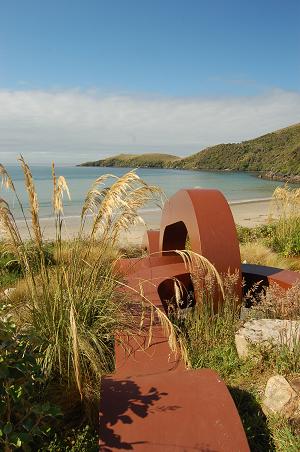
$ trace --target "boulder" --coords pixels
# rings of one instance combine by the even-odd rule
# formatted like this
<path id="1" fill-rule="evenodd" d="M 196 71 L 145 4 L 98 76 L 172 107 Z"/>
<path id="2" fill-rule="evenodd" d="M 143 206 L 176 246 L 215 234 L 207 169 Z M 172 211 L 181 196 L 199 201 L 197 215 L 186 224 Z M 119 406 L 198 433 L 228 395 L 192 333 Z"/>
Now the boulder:
<path id="1" fill-rule="evenodd" d="M 296 342 L 300 340 L 300 321 L 293 320 L 267 319 L 253 319 L 246 322 L 237 332 L 235 336 L 235 342 L 238 354 L 240 358 L 245 358 L 248 356 L 251 345 L 287 345 L 292 349 Z"/>
<path id="2" fill-rule="evenodd" d="M 275 375 L 270 378 L 267 383 L 265 390 L 264 397 L 262 403 L 262 408 L 265 414 L 278 414 L 288 418 L 292 418 L 296 416 L 299 411 L 300 403 L 299 397 L 297 393 L 283 376 L 279 375 Z"/>

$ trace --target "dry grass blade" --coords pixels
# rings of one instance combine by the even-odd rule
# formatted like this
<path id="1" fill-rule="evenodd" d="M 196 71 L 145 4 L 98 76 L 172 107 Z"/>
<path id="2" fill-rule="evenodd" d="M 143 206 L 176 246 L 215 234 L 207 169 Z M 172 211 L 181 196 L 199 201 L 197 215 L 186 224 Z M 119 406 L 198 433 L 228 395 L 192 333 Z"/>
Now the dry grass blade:
<path id="1" fill-rule="evenodd" d="M 64 192 L 66 193 L 70 201 L 70 198 L 71 200 L 69 189 L 66 181 L 64 177 L 63 176 L 59 176 L 56 187 L 54 201 L 53 205 L 54 211 L 57 214 L 63 214 L 63 198 Z"/>
<path id="2" fill-rule="evenodd" d="M 272 248 L 281 253 L 285 256 L 296 256 L 300 254 L 300 188 L 296 188 L 292 189 L 287 186 L 283 187 L 277 187 L 273 194 L 272 208 L 278 219 L 275 223 L 274 233 L 272 239 Z"/>
<path id="3" fill-rule="evenodd" d="M 15 192 L 15 187 L 12 180 L 5 167 L 1 164 L 0 165 L 0 174 L 2 182 L 2 186 L 3 186 L 7 189 L 9 189 Z"/>
<path id="4" fill-rule="evenodd" d="M 191 276 L 195 275 L 195 271 L 200 270 L 203 274 L 203 278 L 207 275 L 212 276 L 215 281 L 216 281 L 219 288 L 222 294 L 223 299 L 224 297 L 224 291 L 222 279 L 218 272 L 211 262 L 203 256 L 195 252 L 188 250 L 173 250 L 182 257 L 184 263 L 188 270 L 191 274 Z"/>
<path id="5" fill-rule="evenodd" d="M 98 209 L 102 201 L 104 194 L 99 188 L 104 185 L 106 181 L 110 178 L 116 178 L 117 176 L 110 174 L 105 174 L 96 179 L 86 196 L 84 202 L 82 209 L 81 216 L 81 220 L 83 220 L 85 216 L 88 212 L 95 213 Z"/>
<path id="6" fill-rule="evenodd" d="M 87 194 L 82 211 L 81 218 L 82 228 L 83 228 L 87 212 L 91 212 L 94 218 L 92 223 L 91 238 L 94 238 L 98 231 L 105 238 L 109 237 L 112 242 L 115 241 L 121 230 L 127 230 L 130 226 L 142 221 L 137 212 L 146 202 L 155 197 L 158 193 L 161 194 L 161 190 L 156 187 L 147 185 L 133 170 L 120 177 L 112 175 L 104 175 L 97 179 Z M 101 187 L 111 178 L 117 179 L 110 187 Z"/>
<path id="7" fill-rule="evenodd" d="M 176 357 L 179 353 L 183 356 L 185 355 L 184 351 L 180 349 L 180 345 L 177 341 L 176 328 L 166 314 L 157 307 L 147 298 L 143 294 L 142 290 L 138 291 L 138 290 L 124 283 L 119 281 L 119 285 L 131 291 L 133 295 L 137 295 L 140 301 L 143 301 L 144 303 L 142 311 L 142 316 L 141 320 L 140 327 L 144 324 L 145 317 L 144 309 L 145 305 L 149 307 L 151 313 L 148 333 L 148 347 L 150 344 L 152 335 L 152 331 L 154 319 L 154 313 L 156 314 L 160 324 L 168 340 L 169 345 L 171 350 Z M 150 337 L 150 343 L 149 341 Z"/>
<path id="8" fill-rule="evenodd" d="M 98 211 L 94 218 L 92 230 L 92 235 L 95 235 L 101 226 L 104 231 L 111 225 L 114 214 L 118 208 L 127 206 L 125 201 L 128 190 L 132 188 L 132 184 L 140 180 L 138 176 L 132 171 L 117 179 L 108 190 L 104 189 L 104 193 L 100 192 L 100 198 L 103 193 L 104 195 Z M 128 202 L 127 205 L 128 208 Z"/>
<path id="9" fill-rule="evenodd" d="M 75 317 L 73 303 L 70 308 L 70 329 L 72 340 L 72 344 L 73 354 L 72 358 L 74 366 L 76 382 L 81 399 L 83 398 L 81 383 L 80 364 L 80 360 L 78 344 L 78 335 Z"/>
<path id="10" fill-rule="evenodd" d="M 0 198 L 0 225 L 1 231 L 4 235 L 6 237 L 10 240 L 15 252 L 19 253 L 19 248 L 21 244 L 21 239 L 12 213 L 7 202 L 4 199 Z"/>
<path id="11" fill-rule="evenodd" d="M 37 195 L 34 184 L 32 174 L 29 167 L 24 160 L 23 155 L 19 159 L 24 174 L 25 180 L 25 184 L 28 195 L 31 215 L 32 224 L 32 228 L 36 242 L 41 249 L 42 243 L 42 235 L 39 220 L 39 207 Z"/>

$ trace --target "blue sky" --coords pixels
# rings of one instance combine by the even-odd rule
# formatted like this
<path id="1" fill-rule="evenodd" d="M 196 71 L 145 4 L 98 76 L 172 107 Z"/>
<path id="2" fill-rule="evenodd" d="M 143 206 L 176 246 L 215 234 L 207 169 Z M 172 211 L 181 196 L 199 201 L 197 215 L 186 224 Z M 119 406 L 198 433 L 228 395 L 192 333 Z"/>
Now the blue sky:
<path id="1" fill-rule="evenodd" d="M 0 19 L 0 108 L 0 128 L 5 132 L 0 141 L 0 158 L 10 161 L 21 147 L 32 154 L 39 152 L 42 160 L 49 150 L 60 146 L 64 156 L 59 152 L 57 157 L 66 162 L 87 156 L 95 157 L 128 150 L 139 152 L 157 150 L 184 154 L 198 150 L 202 147 L 222 141 L 245 139 L 300 120 L 299 98 L 300 92 L 300 0 L 247 0 L 197 0 L 88 0 L 32 1 L 2 0 Z M 150 130 L 143 128 L 138 116 L 154 126 Z M 214 127 L 214 134 L 207 134 L 209 127 Z M 173 132 L 178 125 L 182 135 Z M 191 121 L 197 130 L 198 134 L 191 129 Z M 72 126 L 77 138 L 72 140 Z M 80 120 L 80 107 L 85 113 Z"/>

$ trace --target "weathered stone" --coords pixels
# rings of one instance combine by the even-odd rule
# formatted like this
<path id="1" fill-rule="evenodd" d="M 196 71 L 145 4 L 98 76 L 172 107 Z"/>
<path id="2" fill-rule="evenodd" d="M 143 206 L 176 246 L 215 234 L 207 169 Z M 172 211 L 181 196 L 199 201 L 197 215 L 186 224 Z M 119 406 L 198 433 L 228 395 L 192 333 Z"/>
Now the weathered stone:
<path id="1" fill-rule="evenodd" d="M 273 319 L 253 319 L 246 322 L 238 331 L 235 336 L 235 341 L 237 350 L 239 357 L 244 358 L 248 356 L 251 344 L 256 345 L 266 345 L 270 344 L 279 345 L 287 345 L 292 349 L 296 342 L 300 340 L 300 321 Z"/>
<path id="2" fill-rule="evenodd" d="M 245 358 L 248 356 L 249 350 L 249 344 L 246 338 L 241 334 L 236 334 L 235 337 L 235 343 L 238 355 L 241 358 Z"/>
<path id="3" fill-rule="evenodd" d="M 265 414 L 279 414 L 286 417 L 290 418 L 296 415 L 299 408 L 299 398 L 296 392 L 284 377 L 279 375 L 275 375 L 268 380 L 265 390 L 264 398 L 262 403 L 262 407 Z"/>
<path id="4" fill-rule="evenodd" d="M 9 298 L 16 289 L 14 288 L 6 288 L 3 293 L 5 294 L 3 295 Z"/>

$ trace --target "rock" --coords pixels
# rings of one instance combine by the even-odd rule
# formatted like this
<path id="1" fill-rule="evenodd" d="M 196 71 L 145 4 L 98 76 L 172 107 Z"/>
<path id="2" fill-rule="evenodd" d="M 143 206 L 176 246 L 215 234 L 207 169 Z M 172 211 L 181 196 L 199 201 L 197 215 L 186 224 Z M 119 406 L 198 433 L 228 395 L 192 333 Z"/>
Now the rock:
<path id="1" fill-rule="evenodd" d="M 284 377 L 279 375 L 275 375 L 269 379 L 266 386 L 265 391 L 264 397 L 262 403 L 262 408 L 265 414 L 279 414 L 286 417 L 290 418 L 294 417 L 299 409 L 299 398 L 296 391 L 295 391 Z"/>
<path id="2" fill-rule="evenodd" d="M 246 358 L 248 355 L 249 349 L 248 351 L 249 345 L 246 338 L 241 334 L 236 334 L 235 337 L 235 343 L 238 355 L 241 358 Z"/>
<path id="3" fill-rule="evenodd" d="M 16 289 L 17 288 L 9 288 L 5 289 L 3 293 L 4 295 L 5 296 L 9 298 Z"/>
<path id="4" fill-rule="evenodd" d="M 300 321 L 293 320 L 267 319 L 253 319 L 246 322 L 238 331 L 235 336 L 235 342 L 238 354 L 240 358 L 245 358 L 248 356 L 251 345 L 272 345 L 270 344 L 279 345 L 287 345 L 292 349 L 296 342 L 300 340 Z"/>

